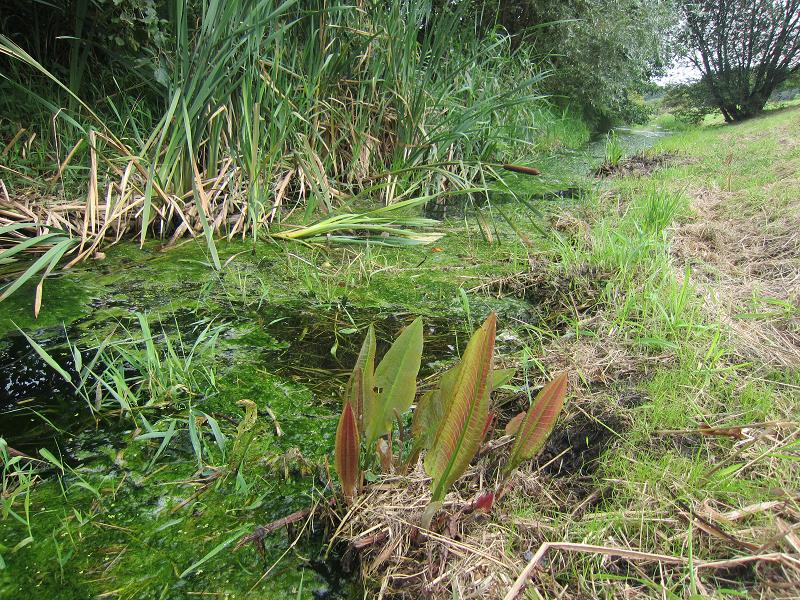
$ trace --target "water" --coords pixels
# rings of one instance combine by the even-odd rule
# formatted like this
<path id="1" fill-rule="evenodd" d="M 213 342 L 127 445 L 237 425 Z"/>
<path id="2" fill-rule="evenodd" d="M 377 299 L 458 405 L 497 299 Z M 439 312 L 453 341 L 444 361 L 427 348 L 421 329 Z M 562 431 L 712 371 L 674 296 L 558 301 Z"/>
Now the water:
<path id="1" fill-rule="evenodd" d="M 87 560 L 66 571 L 66 580 L 80 581 L 104 548 L 130 546 L 133 557 L 120 561 L 119 579 L 125 583 L 162 568 L 160 582 L 142 587 L 142 597 L 155 597 L 168 588 L 172 597 L 183 597 L 184 590 L 204 590 L 224 577 L 233 590 L 249 589 L 264 569 L 248 548 L 233 556 L 226 550 L 209 562 L 209 574 L 196 574 L 188 581 L 174 576 L 213 547 L 220 540 L 208 534 L 230 531 L 243 522 L 265 523 L 307 505 L 314 485 L 319 495 L 322 479 L 317 472 L 289 461 L 295 450 L 315 461 L 329 454 L 340 404 L 339 392 L 354 363 L 368 323 L 375 323 L 380 357 L 397 334 L 417 313 L 388 304 L 381 309 L 350 305 L 345 301 L 322 303 L 295 293 L 292 302 L 264 302 L 256 307 L 232 300 L 216 288 L 215 275 L 196 261 L 169 261 L 154 254 L 145 262 L 108 262 L 97 265 L 99 277 L 124 273 L 86 303 L 87 314 L 63 327 L 28 331 L 76 381 L 77 373 L 66 340 L 88 349 L 84 363 L 92 356 L 91 348 L 115 326 L 120 337 L 127 330 L 138 332 L 134 310 L 158 310 L 168 301 L 179 308 L 159 313 L 161 326 L 153 325 L 154 334 L 180 337 L 185 348 L 190 346 L 208 322 L 220 327 L 219 351 L 214 357 L 214 368 L 235 410 L 218 409 L 233 421 L 226 430 L 232 438 L 241 412 L 234 402 L 247 397 L 272 407 L 286 434 L 257 440 L 262 458 L 247 465 L 246 482 L 236 482 L 233 476 L 173 518 L 164 508 L 192 494 L 185 483 L 195 477 L 192 445 L 187 434 L 172 444 L 151 473 L 142 467 L 152 456 L 154 444 L 132 443 L 134 425 L 129 415 L 95 418 L 86 399 L 31 348 L 22 334 L 10 334 L 0 341 L 0 434 L 12 447 L 36 457 L 41 447 L 63 457 L 68 465 L 108 480 L 101 503 L 126 507 L 117 511 L 104 505 L 106 522 L 116 515 L 115 525 L 134 532 L 134 537 L 112 537 L 113 530 L 91 530 L 76 552 Z M 352 593 L 353 579 L 336 557 L 320 561 L 325 529 L 302 545 L 302 556 L 291 556 L 259 590 L 266 595 L 291 597 L 297 569 L 309 568 L 306 590 L 321 598 L 346 598 Z M 580 152 L 567 152 L 543 162 L 537 184 L 554 199 L 580 195 L 585 180 L 603 158 L 605 139 L 600 137 Z M 425 319 L 425 345 L 422 378 L 441 369 L 441 362 L 454 358 L 469 333 L 463 314 L 455 314 L 451 304 L 441 303 L 439 317 Z M 56 540 L 54 524 L 34 532 L 35 542 L 25 551 L 41 553 L 24 563 L 25 552 L 11 558 L 13 571 L 38 573 L 40 559 L 54 554 L 48 540 Z M 650 146 L 666 133 L 657 129 L 617 129 L 628 155 Z M 270 561 L 283 553 L 292 540 L 281 533 L 270 538 Z M 167 406 L 145 414 L 153 422 L 179 414 L 184 407 Z M 57 511 L 71 512 L 72 506 L 58 493 L 50 500 Z M 192 403 L 201 408 L 220 399 L 210 394 L 192 396 Z M 255 503 L 250 492 L 234 491 L 234 486 L 253 486 L 263 497 Z M 553 436 L 553 453 L 572 441 Z M 22 530 L 17 537 L 0 540 L 8 548 L 28 534 Z M 171 279 L 168 285 L 152 285 L 163 274 Z M 79 509 L 84 512 L 95 502 L 91 496 Z M 97 595 L 97 588 L 86 587 L 84 597 Z M 175 554 L 157 555 L 162 544 Z M 240 391 L 230 380 L 242 376 Z M 267 465 L 265 459 L 278 460 L 276 469 Z M 125 568 L 134 574 L 126 580 Z"/>
<path id="2" fill-rule="evenodd" d="M 0 433 L 12 448 L 35 456 L 41 447 L 55 452 L 69 447 L 78 433 L 91 427 L 94 423 L 85 401 L 76 392 L 75 388 L 41 358 L 34 350 L 22 334 L 13 334 L 5 338 L 0 347 Z M 71 354 L 65 345 L 66 339 L 64 330 L 49 330 L 37 336 L 39 343 L 49 349 L 49 353 L 76 381 L 78 374 L 74 368 Z"/>
<path id="3" fill-rule="evenodd" d="M 644 151 L 652 147 L 662 138 L 669 135 L 669 131 L 657 125 L 649 125 L 640 127 L 621 127 L 613 128 L 610 132 L 598 134 L 583 148 L 575 150 L 565 150 L 547 159 L 541 168 L 546 178 L 561 183 L 564 189 L 572 186 L 563 184 L 585 177 L 590 177 L 597 168 L 603 163 L 605 157 L 606 133 L 614 132 L 617 136 L 626 156 L 630 156 Z"/>

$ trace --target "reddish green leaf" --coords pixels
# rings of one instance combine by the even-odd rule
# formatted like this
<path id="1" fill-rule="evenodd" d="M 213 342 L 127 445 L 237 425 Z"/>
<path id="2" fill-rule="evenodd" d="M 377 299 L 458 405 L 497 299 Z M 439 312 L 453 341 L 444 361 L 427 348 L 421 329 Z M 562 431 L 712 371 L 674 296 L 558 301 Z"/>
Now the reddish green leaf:
<path id="1" fill-rule="evenodd" d="M 365 405 L 374 405 L 374 364 L 376 352 L 376 340 L 374 328 L 370 325 L 357 358 L 354 370 L 349 379 L 346 386 L 345 399 L 352 404 L 360 431 L 364 431 L 364 417 Z M 360 385 L 356 385 L 356 370 L 360 370 Z"/>
<path id="2" fill-rule="evenodd" d="M 346 401 L 337 427 L 335 447 L 335 468 L 341 481 L 345 497 L 349 500 L 355 495 L 357 486 L 360 479 L 359 457 L 360 441 L 354 412 L 350 403 Z"/>
<path id="3" fill-rule="evenodd" d="M 433 479 L 433 502 L 442 500 L 449 486 L 460 477 L 479 448 L 488 412 L 489 395 L 487 388 L 491 386 L 491 366 L 496 328 L 496 316 L 493 312 L 473 335 L 466 348 L 460 362 L 454 384 L 449 392 L 442 391 L 442 401 L 445 408 L 445 415 L 438 429 L 432 446 L 425 459 L 425 469 Z"/>
<path id="4" fill-rule="evenodd" d="M 519 430 L 522 423 L 527 414 L 527 411 L 522 411 L 509 420 L 505 427 L 505 434 L 511 436 L 515 435 Z"/>
<path id="5" fill-rule="evenodd" d="M 476 498 L 473 503 L 474 510 L 479 511 L 483 511 L 487 513 L 490 513 L 495 499 L 495 495 L 493 491 L 489 491 Z"/>
<path id="6" fill-rule="evenodd" d="M 488 412 L 486 420 L 481 436 L 481 440 L 484 440 L 492 425 L 496 416 L 494 412 Z"/>
<path id="7" fill-rule="evenodd" d="M 547 384 L 539 393 L 529 409 L 521 424 L 504 471 L 507 474 L 511 472 L 523 461 L 533 458 L 543 447 L 553 428 L 564 403 L 568 385 L 568 372 L 564 372 Z"/>

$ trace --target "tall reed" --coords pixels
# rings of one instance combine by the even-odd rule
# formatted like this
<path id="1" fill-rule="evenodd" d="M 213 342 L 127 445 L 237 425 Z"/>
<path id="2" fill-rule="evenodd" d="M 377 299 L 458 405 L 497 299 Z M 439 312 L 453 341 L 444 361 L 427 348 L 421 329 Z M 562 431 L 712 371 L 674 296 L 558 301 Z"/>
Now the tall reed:
<path id="1" fill-rule="evenodd" d="M 50 86 L 27 87 L 45 107 L 54 108 L 66 97 L 76 108 L 57 111 L 60 122 L 86 143 L 85 165 L 56 156 L 48 168 L 58 172 L 85 169 L 86 200 L 67 213 L 43 209 L 33 201 L 25 208 L 6 206 L 0 226 L 34 222 L 40 228 L 19 229 L 17 237 L 42 233 L 41 224 L 56 225 L 81 242 L 70 248 L 73 263 L 92 255 L 104 243 L 115 242 L 134 231 L 142 244 L 149 235 L 172 240 L 185 235 L 204 235 L 216 267 L 215 236 L 257 236 L 299 206 L 303 225 L 346 204 L 382 203 L 386 205 L 463 190 L 466 195 L 485 182 L 491 164 L 519 158 L 535 141 L 543 102 L 535 87 L 542 76 L 524 51 L 512 52 L 509 37 L 499 30 L 481 38 L 471 27 L 466 5 L 435 7 L 422 1 L 391 3 L 314 0 L 300 4 L 294 0 L 173 0 L 169 10 L 170 44 L 152 50 L 136 64 L 116 65 L 112 73 L 121 81 L 138 82 L 138 94 L 120 93 L 103 105 L 90 106 L 11 40 L 0 35 L 0 53 L 30 68 Z"/>

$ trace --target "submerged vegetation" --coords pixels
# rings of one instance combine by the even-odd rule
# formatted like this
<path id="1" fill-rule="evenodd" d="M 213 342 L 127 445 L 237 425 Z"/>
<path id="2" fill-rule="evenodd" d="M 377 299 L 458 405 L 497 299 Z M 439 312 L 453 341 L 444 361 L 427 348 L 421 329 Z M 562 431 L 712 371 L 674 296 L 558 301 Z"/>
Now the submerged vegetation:
<path id="1" fill-rule="evenodd" d="M 111 3 L 75 2 L 19 8 L 0 25 L 0 255 L 0 598 L 183 598 L 204 595 L 239 598 L 795 597 L 800 593 L 798 394 L 800 390 L 798 108 L 786 107 L 731 127 L 710 119 L 669 132 L 659 125 L 592 132 L 599 121 L 643 119 L 638 98 L 664 39 L 648 37 L 668 14 L 660 2 L 622 2 L 603 13 L 598 4 L 536 2 L 527 13 L 523 3 L 372 3 L 181 0 L 127 0 Z M 562 54 L 543 55 L 553 38 L 563 40 Z M 517 28 L 521 15 L 553 22 Z"/>

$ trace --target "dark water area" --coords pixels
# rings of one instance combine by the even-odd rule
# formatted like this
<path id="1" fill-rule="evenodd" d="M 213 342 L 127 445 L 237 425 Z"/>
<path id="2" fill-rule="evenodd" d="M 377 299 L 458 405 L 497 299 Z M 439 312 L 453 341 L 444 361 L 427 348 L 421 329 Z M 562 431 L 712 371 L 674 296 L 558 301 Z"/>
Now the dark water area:
<path id="1" fill-rule="evenodd" d="M 613 132 L 622 148 L 625 156 L 631 156 L 643 152 L 656 144 L 660 139 L 669 135 L 670 131 L 656 125 L 637 127 L 616 127 L 606 132 L 597 133 L 584 148 L 575 150 L 565 149 L 548 158 L 541 169 L 546 173 L 550 173 L 558 180 L 568 182 L 588 177 L 601 165 L 605 157 L 607 135 Z M 576 186 L 566 185 L 560 188 L 566 190 Z"/>
<path id="2" fill-rule="evenodd" d="M 130 427 L 129 423 L 92 410 L 90 403 L 97 401 L 95 388 L 90 385 L 79 391 L 82 374 L 76 367 L 73 347 L 79 351 L 83 368 L 91 364 L 94 374 L 102 371 L 103 365 L 95 354 L 96 340 L 81 329 L 82 325 L 96 326 L 89 317 L 74 321 L 66 327 L 41 329 L 29 334 L 70 377 L 70 382 L 46 361 L 33 347 L 22 333 L 12 333 L 0 339 L 0 434 L 13 449 L 35 456 L 42 447 L 71 463 L 78 451 L 86 452 L 117 437 L 111 434 Z M 154 335 L 155 340 L 179 331 L 185 343 L 192 343 L 208 321 L 198 318 L 194 311 L 179 310 L 161 322 Z M 133 308 L 127 316 L 116 316 L 103 325 L 120 332 L 133 327 L 137 319 Z M 97 299 L 90 304 L 94 310 L 127 307 L 126 301 Z M 95 377 L 89 376 L 86 383 L 91 384 Z M 131 377 L 138 375 L 133 371 L 127 371 Z"/>
<path id="3" fill-rule="evenodd" d="M 410 312 L 361 309 L 330 305 L 325 307 L 301 306 L 288 307 L 268 306 L 253 317 L 259 328 L 280 342 L 273 347 L 262 350 L 265 367 L 328 396 L 334 395 L 338 385 L 349 376 L 359 352 L 366 329 L 371 323 L 375 327 L 377 344 L 377 358 L 381 357 L 401 330 L 412 322 L 418 315 Z M 465 340 L 467 333 L 465 324 L 447 317 L 424 317 L 424 358 L 442 360 L 455 356 L 460 337 Z M 423 378 L 431 373 L 431 364 L 424 361 L 420 374 Z"/>
<path id="4" fill-rule="evenodd" d="M 93 410 L 96 390 L 91 375 L 84 390 L 77 390 L 81 375 L 76 368 L 71 346 L 80 348 L 83 367 L 95 359 L 97 338 L 81 327 L 87 327 L 92 332 L 104 326 L 120 337 L 126 332 L 137 332 L 137 317 L 128 299 L 98 299 L 92 301 L 93 316 L 77 320 L 65 328 L 42 329 L 29 334 L 71 378 L 69 382 L 40 356 L 21 333 L 11 333 L 0 341 L 0 435 L 14 449 L 36 458 L 43 447 L 69 464 L 77 464 L 78 456 L 86 457 L 97 447 L 123 443 L 121 434 L 132 431 L 130 416 L 104 410 Z M 220 351 L 214 362 L 223 372 L 237 355 L 256 357 L 261 369 L 306 387 L 313 392 L 315 401 L 331 407 L 331 413 L 336 414 L 340 392 L 357 357 L 367 326 L 372 323 L 376 330 L 378 359 L 387 350 L 391 342 L 417 315 L 411 312 L 359 308 L 339 303 L 309 304 L 265 304 L 256 311 L 240 305 L 233 311 L 179 309 L 151 323 L 154 342 L 159 345 L 168 337 L 173 340 L 180 338 L 183 347 L 190 347 L 208 325 L 218 328 L 222 338 L 235 342 Z M 437 362 L 457 356 L 459 343 L 465 343 L 468 335 L 466 323 L 446 317 L 425 319 L 425 345 L 421 376 L 425 377 L 437 370 Z M 95 312 L 122 308 L 124 312 L 105 322 L 95 320 Z M 92 369 L 96 374 L 104 368 L 99 360 Z M 139 373 L 130 369 L 128 376 L 135 381 Z"/>
<path id="5" fill-rule="evenodd" d="M 32 347 L 22 334 L 12 334 L 0 341 L 0 433 L 12 448 L 35 456 L 41 447 L 54 452 L 69 447 L 77 432 L 94 428 L 94 421 L 84 399 L 78 395 L 73 385 L 49 365 Z M 79 376 L 75 368 L 72 355 L 66 346 L 66 336 L 64 330 L 56 330 L 37 336 L 39 344 L 47 348 L 50 355 L 76 382 Z"/>

